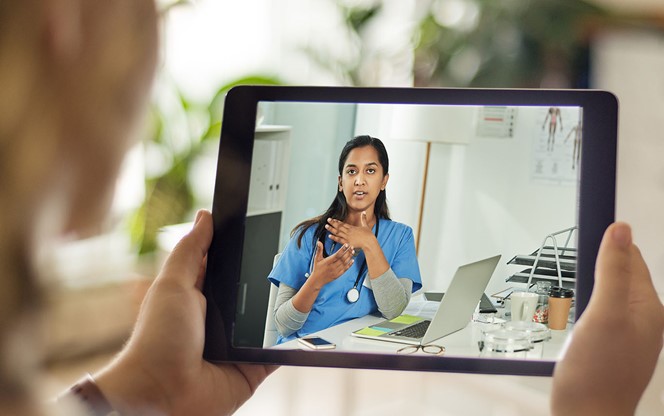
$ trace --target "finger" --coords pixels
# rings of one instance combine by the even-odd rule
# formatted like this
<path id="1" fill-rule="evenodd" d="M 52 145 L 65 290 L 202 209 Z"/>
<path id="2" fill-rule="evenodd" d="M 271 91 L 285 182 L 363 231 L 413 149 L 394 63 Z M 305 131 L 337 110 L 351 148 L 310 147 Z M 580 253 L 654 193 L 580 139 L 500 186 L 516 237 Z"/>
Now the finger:
<path id="1" fill-rule="evenodd" d="M 348 244 L 348 241 L 344 238 L 330 234 L 329 237 L 331 240 L 337 243 L 342 244 Z"/>
<path id="2" fill-rule="evenodd" d="M 347 225 L 345 222 L 332 218 L 328 218 L 328 223 L 332 226 L 336 228 L 340 228 Z"/>
<path id="3" fill-rule="evenodd" d="M 342 255 L 348 251 L 350 246 L 346 243 L 343 243 L 343 244 L 334 254 L 329 257 L 332 261 L 335 261 L 342 257 Z M 329 237 L 332 238 L 332 236 Z"/>
<path id="4" fill-rule="evenodd" d="M 613 223 L 605 232 L 600 247 L 597 259 L 595 277 L 595 284 L 591 301 L 615 310 L 620 311 L 619 305 L 623 305 L 627 302 L 630 286 L 634 278 L 633 274 L 635 271 L 632 263 L 632 239 L 630 227 L 624 223 Z"/>
<path id="5" fill-rule="evenodd" d="M 338 234 L 338 229 L 328 224 L 326 224 L 325 227 L 325 229 L 329 231 L 332 234 Z"/>
<path id="6" fill-rule="evenodd" d="M 348 256 L 344 258 L 345 270 L 347 270 L 354 264 L 355 260 L 350 251 L 349 250 Z"/>
<path id="7" fill-rule="evenodd" d="M 349 244 L 345 243 L 335 254 L 333 259 L 337 267 L 340 267 L 341 273 L 345 272 L 349 266 L 349 262 L 352 258 L 353 249 Z"/>
<path id="8" fill-rule="evenodd" d="M 174 282 L 192 287 L 196 285 L 201 271 L 202 264 L 207 253 L 213 236 L 213 225 L 211 213 L 205 210 L 201 210 L 197 214 L 194 226 L 190 232 L 179 241 L 169 256 L 161 272 L 158 277 L 159 280 L 166 282 Z"/>
<path id="9" fill-rule="evenodd" d="M 346 250 L 345 250 L 337 260 L 339 265 L 341 265 L 344 273 L 348 268 L 350 268 L 354 262 L 354 258 L 353 256 L 354 250 L 349 244 Z"/>
<path id="10" fill-rule="evenodd" d="M 336 274 L 339 276 L 343 275 L 352 265 L 353 263 L 352 259 L 350 263 L 339 263 L 338 266 Z"/>
<path id="11" fill-rule="evenodd" d="M 662 306 L 659 296 L 652 280 L 651 275 L 638 247 L 632 244 L 632 256 L 632 268 L 634 275 L 633 281 L 631 287 L 631 300 L 634 302 L 638 302 L 642 303 L 648 307 L 652 307 L 661 312 Z"/>
<path id="12" fill-rule="evenodd" d="M 346 272 L 352 265 L 354 263 L 354 259 L 352 257 L 348 258 L 344 256 L 341 257 L 336 259 L 335 264 L 335 268 L 336 272 L 339 276 Z"/>
<path id="13" fill-rule="evenodd" d="M 346 271 L 350 267 L 349 265 L 350 259 L 342 256 L 335 259 L 334 260 L 334 264 L 337 270 L 342 272 L 342 273 Z"/>
<path id="14" fill-rule="evenodd" d="M 352 247 L 349 244 L 348 248 L 343 254 L 341 258 L 341 262 L 342 260 L 346 265 L 353 257 L 354 251 Z"/>
<path id="15" fill-rule="evenodd" d="M 363 211 L 361 214 L 361 225 L 368 228 L 367 216 L 366 211 Z"/>
<path id="16" fill-rule="evenodd" d="M 200 290 L 202 291 L 203 290 L 203 286 L 206 274 L 207 259 L 207 255 L 206 255 L 203 260 L 195 283 L 195 287 Z"/>
<path id="17" fill-rule="evenodd" d="M 323 245 L 320 240 L 316 242 L 315 257 L 315 262 L 319 262 L 319 261 L 323 260 L 323 253 L 322 255 L 323 249 Z"/>

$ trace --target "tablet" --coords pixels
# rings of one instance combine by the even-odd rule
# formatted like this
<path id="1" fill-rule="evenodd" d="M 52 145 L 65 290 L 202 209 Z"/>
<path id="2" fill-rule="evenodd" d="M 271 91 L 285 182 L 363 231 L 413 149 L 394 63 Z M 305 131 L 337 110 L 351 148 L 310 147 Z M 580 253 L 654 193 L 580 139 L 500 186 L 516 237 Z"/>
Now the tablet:
<path id="1" fill-rule="evenodd" d="M 232 89 L 225 99 L 213 204 L 214 237 L 208 254 L 204 294 L 207 301 L 205 358 L 213 362 L 246 362 L 312 366 L 528 375 L 550 375 L 577 318 L 582 314 L 592 291 L 595 260 L 604 229 L 614 221 L 618 103 L 610 92 L 590 90 L 526 90 L 241 86 Z M 412 293 L 406 308 L 389 309 L 397 289 L 374 288 L 366 270 L 360 268 L 370 254 L 357 249 L 347 272 L 341 273 L 320 289 L 309 313 L 275 320 L 274 307 L 300 290 L 315 270 L 314 246 L 319 237 L 328 256 L 342 249 L 314 220 L 331 214 L 359 228 L 362 222 L 351 223 L 351 213 L 358 214 L 362 200 L 374 208 L 381 193 L 384 207 L 370 219 L 368 238 L 375 238 L 393 275 L 385 277 Z M 498 314 L 474 313 L 464 328 L 418 348 L 393 342 L 351 337 L 351 333 L 374 326 L 385 319 L 383 312 L 399 324 L 435 313 L 440 303 L 424 300 L 423 291 L 446 291 L 458 267 L 498 254 L 502 257 L 484 292 L 497 305 Z M 540 290 L 538 301 L 530 306 L 537 329 L 546 325 L 546 292 L 551 286 L 572 289 L 575 296 L 564 329 L 546 329 L 547 338 L 523 332 L 528 325 L 507 326 L 513 309 L 510 292 Z M 304 349 L 297 339 L 315 335 L 337 345 L 333 350 Z M 371 182 L 376 190 L 357 190 Z M 380 185 L 368 175 L 380 175 Z M 351 287 L 360 293 L 350 297 Z M 371 152 L 356 151 L 369 146 Z"/>

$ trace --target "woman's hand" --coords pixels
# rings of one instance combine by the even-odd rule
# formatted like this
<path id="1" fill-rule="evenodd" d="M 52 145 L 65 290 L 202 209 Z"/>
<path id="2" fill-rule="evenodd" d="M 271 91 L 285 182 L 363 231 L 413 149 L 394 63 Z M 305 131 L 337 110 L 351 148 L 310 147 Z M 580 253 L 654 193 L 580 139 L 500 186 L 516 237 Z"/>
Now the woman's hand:
<path id="1" fill-rule="evenodd" d="M 330 232 L 330 239 L 338 243 L 345 244 L 349 244 L 353 247 L 362 249 L 365 255 L 370 279 L 374 279 L 387 271 L 390 266 L 386 259 L 378 241 L 368 224 L 366 216 L 366 212 L 361 212 L 361 226 L 354 226 L 335 219 L 329 218 L 325 228 Z"/>
<path id="2" fill-rule="evenodd" d="M 301 312 L 306 313 L 310 311 L 322 287 L 335 280 L 343 274 L 350 268 L 354 261 L 353 257 L 354 249 L 345 243 L 337 252 L 325 258 L 323 256 L 323 244 L 319 241 L 317 241 L 314 257 L 314 266 L 311 274 L 304 284 L 291 300 L 295 309 Z"/>
<path id="3" fill-rule="evenodd" d="M 378 245 L 377 240 L 367 222 L 366 216 L 366 212 L 362 212 L 361 217 L 361 226 L 355 226 L 336 219 L 328 218 L 325 228 L 330 234 L 330 239 L 340 244 L 349 244 L 350 246 L 364 250 L 373 245 Z"/>
<path id="4" fill-rule="evenodd" d="M 347 244 L 345 244 L 335 253 L 325 258 L 323 256 L 323 244 L 318 240 L 316 247 L 313 269 L 310 278 L 319 283 L 320 287 L 336 279 L 345 273 L 352 265 L 354 261 L 353 257 L 354 251 L 352 247 Z"/>
<path id="5" fill-rule="evenodd" d="M 551 407 L 553 415 L 633 415 L 640 399 L 653 373 L 662 345 L 662 337 L 664 329 L 664 309 L 655 290 L 647 267 L 637 247 L 632 243 L 631 230 L 627 224 L 617 223 L 610 226 L 605 233 L 597 258 L 595 286 L 587 308 L 574 329 L 571 342 L 563 358 L 556 366 L 554 374 Z"/>
<path id="6" fill-rule="evenodd" d="M 204 262 L 213 234 L 212 219 L 208 211 L 199 211 L 193 230 L 181 240 L 169 257 L 162 271 L 153 284 L 144 299 L 134 331 L 126 347 L 112 364 L 95 377 L 100 388 L 119 413 L 125 415 L 192 415 L 229 414 L 233 412 L 252 395 L 258 386 L 276 367 L 263 365 L 231 364 L 215 365 L 202 359 L 205 331 L 204 326 L 206 306 L 201 290 L 205 273 Z"/>

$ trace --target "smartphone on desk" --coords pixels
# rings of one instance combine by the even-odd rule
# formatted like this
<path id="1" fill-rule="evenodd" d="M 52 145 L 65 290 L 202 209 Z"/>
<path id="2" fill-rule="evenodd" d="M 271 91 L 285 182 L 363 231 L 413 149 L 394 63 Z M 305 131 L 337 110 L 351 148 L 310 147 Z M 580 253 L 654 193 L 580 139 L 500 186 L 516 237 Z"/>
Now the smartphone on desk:
<path id="1" fill-rule="evenodd" d="M 306 336 L 308 337 L 298 338 L 298 342 L 303 345 L 309 348 L 317 350 L 332 349 L 336 349 L 336 344 L 328 341 L 320 337 L 314 336 Z"/>

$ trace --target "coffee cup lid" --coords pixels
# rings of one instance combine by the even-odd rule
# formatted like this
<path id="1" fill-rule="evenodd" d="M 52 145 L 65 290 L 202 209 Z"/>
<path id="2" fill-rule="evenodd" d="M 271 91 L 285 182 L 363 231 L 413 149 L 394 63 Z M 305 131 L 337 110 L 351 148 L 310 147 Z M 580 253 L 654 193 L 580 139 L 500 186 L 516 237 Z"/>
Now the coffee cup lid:
<path id="1" fill-rule="evenodd" d="M 565 298 L 570 298 L 574 296 L 574 292 L 572 289 L 556 286 L 557 287 L 552 287 L 549 294 L 550 297 Z"/>

